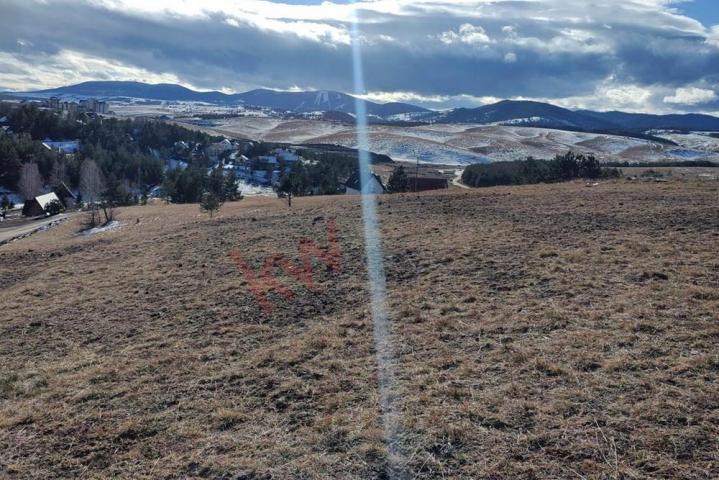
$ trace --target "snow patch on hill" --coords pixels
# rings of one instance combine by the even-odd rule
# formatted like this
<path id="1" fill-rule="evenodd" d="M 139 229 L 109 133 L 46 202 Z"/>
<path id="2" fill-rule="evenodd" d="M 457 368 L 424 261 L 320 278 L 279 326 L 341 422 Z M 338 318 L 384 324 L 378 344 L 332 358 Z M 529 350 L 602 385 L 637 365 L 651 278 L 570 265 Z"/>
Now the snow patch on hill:
<path id="1" fill-rule="evenodd" d="M 702 158 L 719 161 L 719 139 L 705 135 L 693 134 L 688 135 L 670 134 L 666 137 L 677 143 L 678 147 L 648 140 L 620 136 L 509 125 L 443 124 L 415 126 L 369 125 L 368 130 L 371 151 L 400 160 L 453 165 L 462 165 L 492 161 L 519 160 L 527 157 L 548 158 L 572 150 L 578 153 L 592 154 L 603 161 L 637 161 L 644 162 Z M 277 118 L 237 118 L 228 120 L 216 127 L 223 132 L 232 132 L 241 137 L 275 142 L 299 144 L 304 143 L 333 144 L 357 148 L 356 130 L 349 125 L 333 122 L 309 120 L 284 120 Z"/>

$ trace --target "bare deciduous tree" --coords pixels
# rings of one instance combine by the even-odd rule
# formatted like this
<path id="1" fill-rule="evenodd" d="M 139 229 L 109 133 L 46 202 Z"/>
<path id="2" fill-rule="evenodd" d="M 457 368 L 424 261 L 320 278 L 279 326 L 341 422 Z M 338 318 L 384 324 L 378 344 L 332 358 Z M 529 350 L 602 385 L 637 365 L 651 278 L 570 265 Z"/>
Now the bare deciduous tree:
<path id="1" fill-rule="evenodd" d="M 66 182 L 66 174 L 65 161 L 59 160 L 53 164 L 53 168 L 50 177 L 50 182 L 49 182 L 52 187 L 57 187 Z"/>
<path id="2" fill-rule="evenodd" d="M 93 160 L 88 159 L 82 163 L 80 173 L 80 182 L 79 186 L 84 200 L 92 204 L 93 204 L 99 201 L 105 188 L 102 172 Z"/>
<path id="3" fill-rule="evenodd" d="M 105 189 L 105 186 L 102 173 L 97 165 L 93 160 L 87 159 L 82 163 L 80 171 L 80 182 L 79 186 L 84 200 L 88 203 L 88 214 L 86 226 L 90 228 L 94 227 L 100 223 L 100 219 L 99 202 Z"/>
<path id="4" fill-rule="evenodd" d="M 37 164 L 33 163 L 26 163 L 21 166 L 20 177 L 18 183 L 18 188 L 22 197 L 26 200 L 32 199 L 41 193 L 42 187 L 42 181 Z"/>

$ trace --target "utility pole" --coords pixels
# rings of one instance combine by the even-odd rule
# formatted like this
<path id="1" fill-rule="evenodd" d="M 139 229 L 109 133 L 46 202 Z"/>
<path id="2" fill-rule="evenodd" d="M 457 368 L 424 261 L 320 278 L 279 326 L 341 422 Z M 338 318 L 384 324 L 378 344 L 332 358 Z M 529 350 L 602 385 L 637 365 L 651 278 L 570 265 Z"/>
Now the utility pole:
<path id="1" fill-rule="evenodd" d="M 418 191 L 418 182 L 419 164 L 419 159 L 417 156 L 416 163 L 415 182 L 415 193 L 419 192 Z"/>

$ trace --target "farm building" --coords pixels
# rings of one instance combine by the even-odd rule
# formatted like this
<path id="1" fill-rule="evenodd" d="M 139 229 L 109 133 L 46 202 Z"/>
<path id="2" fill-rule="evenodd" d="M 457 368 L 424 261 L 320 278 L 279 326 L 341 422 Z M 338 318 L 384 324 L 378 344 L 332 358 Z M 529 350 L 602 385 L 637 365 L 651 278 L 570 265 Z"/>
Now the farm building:
<path id="1" fill-rule="evenodd" d="M 31 200 L 25 202 L 22 213 L 25 216 L 32 217 L 45 215 L 47 207 L 53 202 L 58 202 L 61 206 L 62 204 L 55 193 L 50 193 L 38 196 Z"/>
<path id="2" fill-rule="evenodd" d="M 446 177 L 438 176 L 423 176 L 421 175 L 417 177 L 410 177 L 409 182 L 410 188 L 414 191 L 422 191 L 444 189 L 449 189 L 449 182 Z"/>
<path id="3" fill-rule="evenodd" d="M 54 192 L 61 202 L 63 206 L 68 208 L 72 208 L 76 205 L 77 197 L 75 194 L 64 182 L 60 182 L 60 183 L 54 190 Z"/>

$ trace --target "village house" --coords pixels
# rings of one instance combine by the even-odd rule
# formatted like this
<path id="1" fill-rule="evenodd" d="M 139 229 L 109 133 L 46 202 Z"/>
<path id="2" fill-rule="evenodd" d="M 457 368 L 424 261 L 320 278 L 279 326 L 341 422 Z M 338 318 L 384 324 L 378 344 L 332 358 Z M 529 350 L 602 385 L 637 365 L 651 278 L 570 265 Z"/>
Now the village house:
<path id="1" fill-rule="evenodd" d="M 64 182 L 60 182 L 60 183 L 53 191 L 58 198 L 65 207 L 70 208 L 75 208 L 77 201 L 77 196 Z"/>
<path id="2" fill-rule="evenodd" d="M 211 161 L 216 162 L 218 158 L 227 152 L 234 150 L 235 148 L 231 141 L 228 139 L 223 139 L 222 141 L 214 143 L 208 146 L 206 150 L 206 154 Z"/>
<path id="3" fill-rule="evenodd" d="M 365 185 L 361 187 L 360 184 L 360 179 L 359 172 L 354 172 L 345 183 L 346 191 L 347 195 L 383 194 L 387 191 L 382 181 L 381 177 L 373 172 L 370 173 L 370 181 Z"/>
<path id="4" fill-rule="evenodd" d="M 35 217 L 47 214 L 47 210 L 51 203 L 56 202 L 62 207 L 62 203 L 56 194 L 51 192 L 51 193 L 38 196 L 33 199 L 28 201 L 26 200 L 21 214 L 28 217 Z"/>

